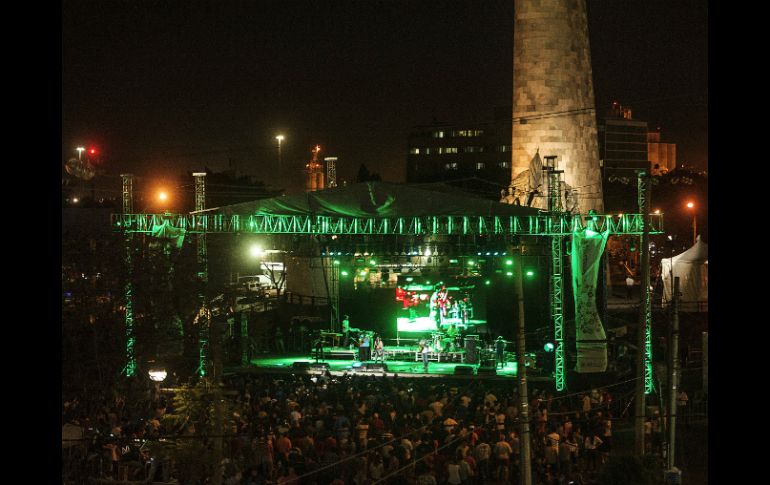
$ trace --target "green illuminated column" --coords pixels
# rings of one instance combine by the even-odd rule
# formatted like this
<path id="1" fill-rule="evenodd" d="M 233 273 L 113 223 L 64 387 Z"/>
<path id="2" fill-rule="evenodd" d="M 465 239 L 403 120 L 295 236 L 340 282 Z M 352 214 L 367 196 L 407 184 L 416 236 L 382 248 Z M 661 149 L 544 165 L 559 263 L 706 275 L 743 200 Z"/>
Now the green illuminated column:
<path id="1" fill-rule="evenodd" d="M 646 171 L 642 170 L 638 172 L 638 201 L 643 223 L 641 239 L 641 293 L 637 334 L 636 374 L 635 397 L 635 451 L 637 455 L 643 456 L 645 452 L 645 445 L 644 426 L 646 411 L 646 394 L 652 391 L 651 344 L 651 315 L 650 274 L 649 234 L 650 230 L 649 202 L 649 190 L 650 178 Z"/>
<path id="2" fill-rule="evenodd" d="M 132 246 L 133 238 L 133 234 L 127 230 L 131 227 L 126 227 L 125 232 L 124 244 L 125 250 L 124 260 L 126 271 L 126 281 L 124 289 L 125 313 L 126 351 L 126 365 L 124 370 L 127 377 L 131 377 L 135 375 L 137 366 L 134 350 L 135 342 L 133 308 L 133 286 L 132 282 L 133 274 Z M 126 214 L 133 212 L 133 174 L 121 174 L 123 189 L 123 213 Z"/>
<path id="3" fill-rule="evenodd" d="M 565 370 L 565 360 L 563 334 L 563 255 L 562 251 L 563 237 L 554 234 L 551 238 L 551 248 L 552 262 L 549 289 L 550 303 L 550 312 L 551 320 L 554 326 L 555 360 L 554 378 L 556 390 L 561 391 L 566 390 Z M 561 206 L 561 175 L 564 170 L 556 170 L 556 156 L 546 156 L 543 170 L 546 174 L 549 213 L 553 216 L 552 221 L 555 226 L 559 225 Z"/>
<path id="4" fill-rule="evenodd" d="M 558 236 L 551 237 L 552 255 L 552 266 L 550 286 L 550 296 L 551 316 L 554 326 L 555 360 L 555 371 L 554 375 L 556 390 L 561 391 L 566 390 L 564 345 L 563 332 L 563 269 L 562 246 L 563 238 Z"/>
<path id="5" fill-rule="evenodd" d="M 198 297 L 200 308 L 198 323 L 199 343 L 199 359 L 198 372 L 201 377 L 206 376 L 206 364 L 207 360 L 210 323 L 210 313 L 207 308 L 206 297 L 206 288 L 208 280 L 206 235 L 205 228 L 201 227 L 194 228 L 202 231 L 196 236 L 196 241 L 198 272 Z M 205 172 L 196 172 L 192 174 L 195 178 L 195 211 L 205 210 Z M 203 225 L 203 218 L 198 218 L 198 226 Z"/>
<path id="6" fill-rule="evenodd" d="M 645 394 L 650 394 L 653 390 L 653 385 L 651 330 L 652 325 L 650 279 L 650 257 L 649 244 L 650 222 L 650 178 L 646 171 L 640 171 L 638 175 L 638 185 L 639 209 L 643 219 L 643 231 L 641 237 L 640 265 L 642 270 L 641 281 L 642 302 L 640 323 L 645 324 L 645 338 L 644 347 L 645 351 L 644 376 Z"/>

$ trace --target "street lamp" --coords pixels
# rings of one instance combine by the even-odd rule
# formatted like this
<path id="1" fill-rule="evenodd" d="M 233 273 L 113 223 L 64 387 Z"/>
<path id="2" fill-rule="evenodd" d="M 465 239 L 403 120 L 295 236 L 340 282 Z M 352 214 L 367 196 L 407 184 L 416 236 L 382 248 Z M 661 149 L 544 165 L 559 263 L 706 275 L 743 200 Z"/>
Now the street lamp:
<path id="1" fill-rule="evenodd" d="M 692 201 L 688 201 L 686 207 L 687 205 L 687 208 L 693 211 L 693 244 L 694 246 L 696 242 L 697 226 L 697 213 L 694 209 L 695 205 Z"/>
<path id="2" fill-rule="evenodd" d="M 281 167 L 281 146 L 282 142 L 285 138 L 284 136 L 279 134 L 275 138 L 278 142 L 278 151 L 279 171 Z"/>
<path id="3" fill-rule="evenodd" d="M 157 399 L 160 394 L 160 387 L 161 383 L 165 380 L 167 376 L 167 372 L 165 368 L 159 367 L 153 367 L 148 371 L 148 375 L 150 379 L 154 384 L 154 399 Z"/>

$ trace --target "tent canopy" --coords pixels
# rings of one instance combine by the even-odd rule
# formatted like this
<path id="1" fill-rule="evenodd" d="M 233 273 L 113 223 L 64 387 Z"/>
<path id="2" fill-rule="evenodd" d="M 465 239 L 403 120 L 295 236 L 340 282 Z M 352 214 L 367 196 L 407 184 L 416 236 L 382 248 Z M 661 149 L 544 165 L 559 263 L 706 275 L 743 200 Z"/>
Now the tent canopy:
<path id="1" fill-rule="evenodd" d="M 702 242 L 698 236 L 694 246 L 682 253 L 672 258 L 663 258 L 661 262 L 661 276 L 664 285 L 663 304 L 667 305 L 672 298 L 673 278 L 680 277 L 681 309 L 685 311 L 707 311 L 708 291 L 708 245 Z"/>
<path id="2" fill-rule="evenodd" d="M 199 211 L 203 213 L 214 213 L 226 215 L 281 215 L 349 217 L 365 217 L 370 218 L 436 216 L 525 216 L 537 215 L 540 211 L 529 207 L 510 205 L 462 194 L 431 190 L 407 185 L 381 182 L 367 182 L 313 192 L 258 200 Z"/>

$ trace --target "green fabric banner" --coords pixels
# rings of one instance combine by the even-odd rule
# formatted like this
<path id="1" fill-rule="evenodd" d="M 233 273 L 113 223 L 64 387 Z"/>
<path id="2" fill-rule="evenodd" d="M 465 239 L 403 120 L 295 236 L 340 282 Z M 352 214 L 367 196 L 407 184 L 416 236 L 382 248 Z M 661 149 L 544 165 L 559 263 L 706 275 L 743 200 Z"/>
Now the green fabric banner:
<path id="1" fill-rule="evenodd" d="M 163 221 L 162 224 L 153 224 L 151 235 L 155 237 L 174 240 L 178 249 L 182 247 L 186 231 L 184 228 L 175 228 L 171 226 L 168 221 Z"/>
<path id="2" fill-rule="evenodd" d="M 599 233 L 588 229 L 584 229 L 573 233 L 572 242 L 572 281 L 575 306 L 577 360 L 576 371 L 582 373 L 602 372 L 606 371 L 608 361 L 607 352 L 606 336 L 596 305 L 597 290 L 596 285 L 601 258 L 610 231 Z"/>

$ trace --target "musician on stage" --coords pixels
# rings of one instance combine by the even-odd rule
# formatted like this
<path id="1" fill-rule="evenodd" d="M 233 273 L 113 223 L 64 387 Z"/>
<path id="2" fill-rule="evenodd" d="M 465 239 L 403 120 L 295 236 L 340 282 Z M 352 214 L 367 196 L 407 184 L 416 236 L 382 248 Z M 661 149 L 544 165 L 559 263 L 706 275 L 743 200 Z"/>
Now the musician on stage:
<path id="1" fill-rule="evenodd" d="M 497 357 L 496 368 L 499 364 L 503 368 L 506 366 L 505 359 L 504 353 L 505 351 L 506 342 L 504 341 L 502 336 L 498 336 L 498 337 L 495 343 L 496 357 Z"/>
<path id="2" fill-rule="evenodd" d="M 420 346 L 418 352 L 421 353 L 423 362 L 424 370 L 425 373 L 428 373 L 428 369 L 429 363 L 428 356 L 429 348 L 427 339 L 422 339 L 419 344 Z"/>
<path id="3" fill-rule="evenodd" d="M 323 347 L 324 343 L 324 340 L 320 332 L 315 336 L 313 342 L 313 346 L 315 353 L 315 357 L 317 364 L 319 360 L 324 360 L 324 351 Z"/>
<path id="4" fill-rule="evenodd" d="M 350 321 L 348 315 L 344 315 L 342 323 L 342 332 L 344 337 L 343 347 L 348 347 L 352 348 L 353 341 L 351 338 L 351 332 L 360 332 L 361 330 L 357 328 L 350 327 Z"/>
<path id="5" fill-rule="evenodd" d="M 384 348 L 383 341 L 380 335 L 376 333 L 374 341 L 374 360 L 375 364 L 378 360 L 382 363 L 384 363 Z"/>

